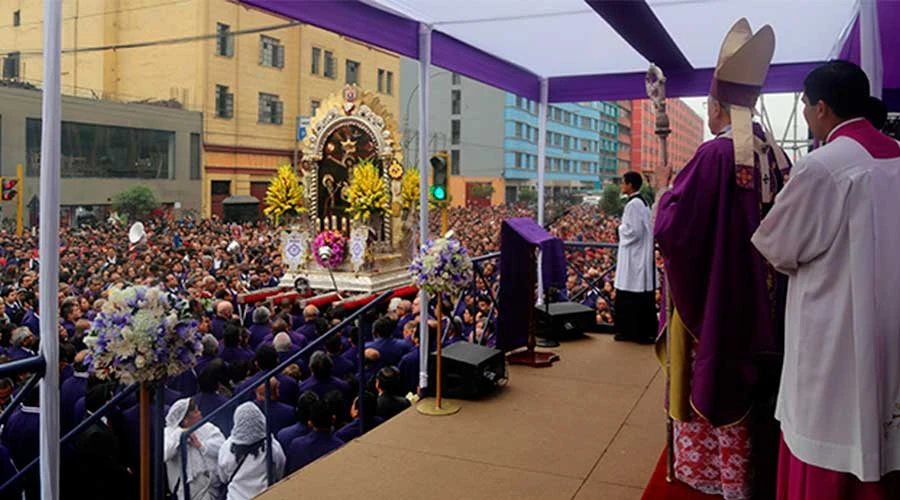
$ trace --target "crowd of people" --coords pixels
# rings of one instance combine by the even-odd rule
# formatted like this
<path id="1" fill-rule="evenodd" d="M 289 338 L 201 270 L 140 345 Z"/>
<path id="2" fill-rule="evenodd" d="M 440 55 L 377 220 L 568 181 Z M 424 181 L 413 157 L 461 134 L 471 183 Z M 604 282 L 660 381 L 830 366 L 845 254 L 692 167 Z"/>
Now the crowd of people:
<path id="1" fill-rule="evenodd" d="M 266 382 L 270 390 L 269 419 L 276 478 L 291 473 L 407 408 L 418 388 L 420 303 L 416 300 L 395 299 L 378 315 L 369 315 L 363 323 L 348 326 L 267 382 L 261 376 L 339 323 L 349 312 L 339 307 L 319 309 L 311 305 L 301 309 L 297 301 L 249 304 L 238 301 L 238 295 L 276 286 L 283 274 L 278 235 L 265 223 L 237 225 L 190 220 L 144 220 L 146 236 L 139 245 L 129 244 L 125 228 L 106 223 L 61 230 L 58 340 L 61 354 L 61 422 L 63 435 L 110 400 L 123 386 L 93 377 L 89 370 L 85 340 L 110 288 L 141 284 L 161 287 L 166 293 L 185 299 L 202 335 L 203 354 L 195 368 L 168 381 L 160 396 L 164 399 L 165 444 L 164 451 L 169 491 L 182 498 L 180 434 L 246 387 L 252 387 L 243 404 L 220 413 L 188 439 L 188 485 L 192 498 L 250 498 L 266 486 L 265 420 L 262 413 Z M 121 498 L 121 491 L 134 491 L 139 462 L 138 401 L 134 393 L 63 448 L 63 480 L 79 482 L 95 498 Z M 38 304 L 38 268 L 37 236 L 0 234 L 0 295 L 5 304 L 0 313 L 0 363 L 34 356 L 47 333 L 41 331 Z M 481 263 L 481 277 L 454 303 L 441 304 L 445 311 L 441 339 L 444 345 L 462 341 L 493 345 L 496 333 L 498 272 L 496 260 Z M 11 411 L 0 435 L 0 482 L 35 459 L 38 453 L 38 391 L 34 389 Z M 615 261 L 612 250 L 572 251 L 567 296 L 598 307 L 598 322 L 612 323 L 612 272 L 593 283 Z M 501 206 L 486 208 L 458 208 L 451 211 L 451 228 L 474 256 L 499 250 L 499 228 L 505 218 L 532 216 L 527 208 Z M 601 215 L 596 207 L 575 207 L 550 225 L 560 237 L 579 241 L 614 240 L 616 219 Z M 5 409 L 31 374 L 0 380 L 0 409 Z M 367 392 L 359 402 L 357 361 L 361 349 Z M 36 468 L 16 486 L 36 496 Z M 433 340 L 438 335 L 433 302 L 427 316 Z M 365 346 L 356 345 L 362 327 Z"/>

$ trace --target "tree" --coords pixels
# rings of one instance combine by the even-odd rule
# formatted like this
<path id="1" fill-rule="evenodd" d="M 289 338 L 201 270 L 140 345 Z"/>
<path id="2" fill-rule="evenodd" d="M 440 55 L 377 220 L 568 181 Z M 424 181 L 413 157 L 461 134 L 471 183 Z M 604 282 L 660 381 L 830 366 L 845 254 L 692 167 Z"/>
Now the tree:
<path id="1" fill-rule="evenodd" d="M 603 189 L 601 196 L 600 205 L 601 211 L 608 215 L 617 216 L 621 216 L 624 206 L 621 195 L 620 187 L 614 184 L 607 184 Z"/>
<path id="2" fill-rule="evenodd" d="M 152 211 L 160 206 L 155 194 L 149 187 L 142 185 L 137 185 L 122 192 L 115 196 L 112 203 L 114 211 L 127 213 L 130 220 L 138 220 L 148 215 Z"/>
<path id="3" fill-rule="evenodd" d="M 536 203 L 538 197 L 537 195 L 537 191 L 532 189 L 520 189 L 517 194 L 518 202 L 526 204 L 528 207 Z"/>
<path id="4" fill-rule="evenodd" d="M 655 201 L 655 190 L 650 184 L 645 182 L 639 191 L 639 195 L 646 201 L 648 205 L 652 206 Z"/>

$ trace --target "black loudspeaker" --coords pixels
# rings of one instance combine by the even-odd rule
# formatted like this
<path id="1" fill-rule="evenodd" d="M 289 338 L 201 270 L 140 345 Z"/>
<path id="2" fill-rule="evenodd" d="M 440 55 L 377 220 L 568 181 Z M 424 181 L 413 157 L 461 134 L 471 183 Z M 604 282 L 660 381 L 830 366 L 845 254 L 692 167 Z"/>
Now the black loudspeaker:
<path id="1" fill-rule="evenodd" d="M 443 371 L 442 397 L 458 399 L 477 399 L 491 393 L 497 386 L 499 381 L 507 378 L 505 355 L 499 350 L 476 344 L 465 342 L 456 342 L 442 349 Z M 429 361 L 429 386 L 425 392 L 429 396 L 433 396 L 436 385 L 436 352 L 432 352 Z"/>
<path id="2" fill-rule="evenodd" d="M 577 337 L 596 328 L 596 314 L 593 309 L 578 303 L 568 302 L 559 302 L 546 305 L 535 306 L 534 312 L 536 336 L 547 339 L 567 339 Z"/>

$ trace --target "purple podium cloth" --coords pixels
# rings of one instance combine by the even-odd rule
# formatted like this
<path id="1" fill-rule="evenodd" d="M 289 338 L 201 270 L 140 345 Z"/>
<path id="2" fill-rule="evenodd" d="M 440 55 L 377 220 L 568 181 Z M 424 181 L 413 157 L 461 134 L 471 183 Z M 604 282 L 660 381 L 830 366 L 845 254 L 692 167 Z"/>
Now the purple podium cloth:
<path id="1" fill-rule="evenodd" d="M 530 218 L 514 218 L 503 221 L 501 232 L 501 250 L 500 265 L 501 277 L 498 304 L 498 327 L 496 347 L 505 352 L 524 346 L 527 344 L 530 314 L 520 314 L 534 306 L 534 292 L 536 277 L 535 269 L 537 256 L 535 250 L 539 249 L 542 253 L 542 275 L 544 288 L 552 287 L 563 288 L 566 280 L 566 267 L 563 241 L 552 235 Z"/>

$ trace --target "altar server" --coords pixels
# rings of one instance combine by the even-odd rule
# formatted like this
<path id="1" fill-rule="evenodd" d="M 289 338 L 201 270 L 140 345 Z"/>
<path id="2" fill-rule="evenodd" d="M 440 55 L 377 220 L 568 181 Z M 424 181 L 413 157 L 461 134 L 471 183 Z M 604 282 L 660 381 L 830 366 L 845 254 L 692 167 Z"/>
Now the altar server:
<path id="1" fill-rule="evenodd" d="M 776 411 L 783 435 L 779 469 L 779 498 L 787 500 L 900 499 L 900 306 L 900 196 L 900 143 L 879 132 L 865 118 L 878 103 L 869 96 L 869 80 L 859 67 L 846 61 L 831 61 L 810 72 L 804 83 L 804 116 L 814 136 L 825 144 L 798 162 L 787 185 L 752 239 L 763 255 L 789 277 L 785 330 L 785 359 Z"/>
<path id="2" fill-rule="evenodd" d="M 657 320 L 655 305 L 655 297 L 654 246 L 649 205 L 639 194 L 643 181 L 642 176 L 636 172 L 626 172 L 622 180 L 622 193 L 628 197 L 620 224 L 618 228 L 619 245 L 615 279 L 616 297 L 616 340 L 625 340 L 651 344 L 655 341 Z"/>

